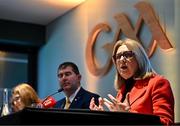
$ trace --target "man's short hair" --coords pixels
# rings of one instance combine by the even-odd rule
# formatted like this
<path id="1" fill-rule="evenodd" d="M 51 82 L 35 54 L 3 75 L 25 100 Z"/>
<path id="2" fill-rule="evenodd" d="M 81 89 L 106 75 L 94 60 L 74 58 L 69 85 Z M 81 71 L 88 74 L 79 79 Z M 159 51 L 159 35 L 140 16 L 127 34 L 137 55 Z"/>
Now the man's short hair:
<path id="1" fill-rule="evenodd" d="M 58 68 L 58 71 L 62 69 L 64 69 L 69 66 L 73 68 L 72 69 L 75 74 L 80 74 L 79 70 L 76 64 L 72 62 L 65 62 L 61 64 L 60 64 Z"/>

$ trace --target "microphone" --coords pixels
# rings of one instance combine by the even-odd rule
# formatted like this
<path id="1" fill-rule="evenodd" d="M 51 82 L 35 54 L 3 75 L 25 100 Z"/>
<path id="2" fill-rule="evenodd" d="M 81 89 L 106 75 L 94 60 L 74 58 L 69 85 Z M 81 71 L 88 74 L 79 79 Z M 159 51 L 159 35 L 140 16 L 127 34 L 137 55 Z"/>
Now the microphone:
<path id="1" fill-rule="evenodd" d="M 63 88 L 59 88 L 61 89 L 57 89 L 59 90 L 57 91 L 56 92 L 49 95 L 44 99 L 41 103 L 44 108 L 49 108 L 54 106 L 56 102 L 56 100 L 52 97 L 50 96 L 52 96 L 63 91 Z"/>
<path id="2" fill-rule="evenodd" d="M 56 100 L 54 98 L 50 96 L 51 97 L 47 97 L 49 98 L 43 102 L 42 105 L 43 108 L 50 108 L 54 107 L 55 103 L 56 105 Z"/>

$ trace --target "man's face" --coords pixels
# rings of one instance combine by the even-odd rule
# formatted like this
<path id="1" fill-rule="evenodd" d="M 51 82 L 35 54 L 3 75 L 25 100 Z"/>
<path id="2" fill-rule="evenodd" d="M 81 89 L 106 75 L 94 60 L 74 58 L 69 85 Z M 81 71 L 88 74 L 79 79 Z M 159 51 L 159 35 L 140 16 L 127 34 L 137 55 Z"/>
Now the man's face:
<path id="1" fill-rule="evenodd" d="M 64 68 L 59 70 L 58 73 L 58 77 L 60 85 L 63 89 L 64 89 L 65 93 L 71 94 L 72 93 L 78 88 L 80 84 L 81 76 L 80 74 L 75 74 L 73 71 L 71 66 L 68 66 Z"/>

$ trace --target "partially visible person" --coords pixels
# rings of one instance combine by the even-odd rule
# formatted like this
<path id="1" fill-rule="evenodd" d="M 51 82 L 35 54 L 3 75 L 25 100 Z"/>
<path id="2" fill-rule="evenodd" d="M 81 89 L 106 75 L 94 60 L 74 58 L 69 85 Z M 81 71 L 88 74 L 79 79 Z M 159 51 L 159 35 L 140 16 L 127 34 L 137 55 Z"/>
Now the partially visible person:
<path id="1" fill-rule="evenodd" d="M 25 108 L 26 107 L 31 107 L 35 105 L 33 104 L 39 104 L 41 101 L 38 96 L 34 89 L 28 84 L 26 83 L 21 83 L 19 84 L 13 88 L 12 93 L 11 103 L 12 105 L 12 111 L 15 112 L 19 111 Z"/>
<path id="2" fill-rule="evenodd" d="M 89 105 L 91 100 L 91 98 L 94 98 L 95 99 L 95 103 L 98 104 L 98 101 L 99 95 L 88 91 L 84 89 L 81 85 L 80 80 L 81 82 L 81 75 L 78 69 L 77 65 L 72 62 L 65 62 L 61 64 L 60 64 L 58 68 L 57 74 L 59 82 L 61 88 L 63 88 L 64 93 L 66 97 L 60 100 L 56 103 L 55 108 L 68 109 L 89 109 Z"/>
<path id="3" fill-rule="evenodd" d="M 169 82 L 166 78 L 162 76 L 157 74 L 153 69 L 150 63 L 150 61 L 144 49 L 137 41 L 130 39 L 124 39 L 123 41 L 119 40 L 114 46 L 112 59 L 114 64 L 116 68 L 116 74 L 114 84 L 116 91 L 117 89 L 117 94 L 116 98 L 109 94 L 108 95 L 111 101 L 105 98 L 99 98 L 99 105 L 95 104 L 93 99 L 91 100 L 90 107 L 91 110 L 99 110 L 104 111 L 104 104 L 111 111 L 120 111 L 133 112 L 147 114 L 153 114 L 159 116 L 161 123 L 166 125 L 170 125 L 174 123 L 174 98 L 172 90 Z"/>

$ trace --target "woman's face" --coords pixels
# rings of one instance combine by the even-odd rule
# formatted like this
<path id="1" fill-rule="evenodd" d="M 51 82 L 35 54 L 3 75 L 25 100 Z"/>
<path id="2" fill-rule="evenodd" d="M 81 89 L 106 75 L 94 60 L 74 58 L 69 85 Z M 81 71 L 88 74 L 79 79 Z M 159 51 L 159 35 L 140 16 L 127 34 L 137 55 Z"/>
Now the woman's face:
<path id="1" fill-rule="evenodd" d="M 25 106 L 24 102 L 22 100 L 21 96 L 18 94 L 13 94 L 12 97 L 12 108 L 14 112 L 16 112 L 22 110 Z"/>
<path id="2" fill-rule="evenodd" d="M 116 66 L 119 73 L 121 77 L 125 79 L 129 79 L 130 77 L 134 76 L 134 75 L 136 72 L 138 68 L 138 63 L 135 57 L 134 51 L 133 53 L 131 50 L 130 51 L 126 45 L 123 45 L 119 47 L 116 53 Z"/>

